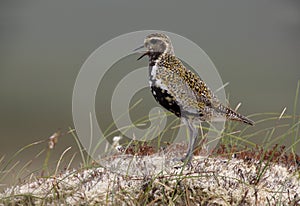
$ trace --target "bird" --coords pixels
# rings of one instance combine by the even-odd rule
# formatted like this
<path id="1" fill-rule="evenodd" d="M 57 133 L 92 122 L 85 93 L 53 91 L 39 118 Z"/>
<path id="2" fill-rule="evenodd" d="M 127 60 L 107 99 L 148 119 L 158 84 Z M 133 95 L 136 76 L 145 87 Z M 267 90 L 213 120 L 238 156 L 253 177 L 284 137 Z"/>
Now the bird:
<path id="1" fill-rule="evenodd" d="M 206 122 L 211 121 L 215 118 L 220 117 L 225 119 L 238 121 L 250 125 L 254 125 L 254 121 L 238 113 L 229 107 L 222 104 L 213 92 L 209 88 L 205 82 L 196 74 L 184 66 L 180 59 L 175 56 L 174 49 L 170 39 L 165 33 L 153 33 L 145 37 L 144 42 L 141 46 L 133 51 L 137 51 L 141 49 L 145 49 L 145 51 L 139 51 L 142 55 L 136 60 L 139 60 L 148 55 L 149 63 L 149 82 L 152 94 L 157 102 L 164 108 L 177 116 L 187 126 L 189 133 L 189 142 L 187 151 L 184 157 L 180 159 L 183 162 L 190 163 L 193 157 L 193 151 L 195 142 L 198 137 L 198 129 L 196 126 L 197 122 Z"/>

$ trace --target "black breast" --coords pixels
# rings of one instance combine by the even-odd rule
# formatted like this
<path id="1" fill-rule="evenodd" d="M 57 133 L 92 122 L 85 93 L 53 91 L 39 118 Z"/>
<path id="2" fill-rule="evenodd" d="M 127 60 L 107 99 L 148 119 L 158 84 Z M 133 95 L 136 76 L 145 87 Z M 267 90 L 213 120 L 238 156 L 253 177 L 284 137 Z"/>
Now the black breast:
<path id="1" fill-rule="evenodd" d="M 171 112 L 175 114 L 176 116 L 181 117 L 181 109 L 179 105 L 177 104 L 172 95 L 167 92 L 167 91 L 155 86 L 151 86 L 151 91 L 153 95 L 157 102 L 161 105 L 166 109 Z"/>

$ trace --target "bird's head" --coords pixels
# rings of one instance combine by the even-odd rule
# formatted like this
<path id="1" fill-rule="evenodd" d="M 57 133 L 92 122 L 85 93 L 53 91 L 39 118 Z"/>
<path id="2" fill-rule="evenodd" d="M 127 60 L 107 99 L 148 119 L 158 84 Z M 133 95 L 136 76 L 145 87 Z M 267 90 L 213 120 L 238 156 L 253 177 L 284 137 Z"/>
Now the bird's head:
<path id="1" fill-rule="evenodd" d="M 162 54 L 167 53 L 173 55 L 174 53 L 173 47 L 170 39 L 167 35 L 160 33 L 155 33 L 147 36 L 144 41 L 144 44 L 135 50 L 145 48 L 146 50 L 143 54 L 139 59 L 140 59 L 146 55 L 150 55 L 149 56 L 157 54 Z"/>

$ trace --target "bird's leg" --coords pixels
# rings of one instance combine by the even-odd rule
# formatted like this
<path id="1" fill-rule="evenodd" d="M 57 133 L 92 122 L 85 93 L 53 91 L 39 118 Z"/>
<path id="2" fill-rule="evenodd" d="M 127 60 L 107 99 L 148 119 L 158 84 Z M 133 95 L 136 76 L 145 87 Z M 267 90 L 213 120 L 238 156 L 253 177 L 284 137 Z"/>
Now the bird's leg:
<path id="1" fill-rule="evenodd" d="M 198 135 L 198 130 L 194 125 L 189 119 L 184 119 L 184 121 L 187 126 L 189 130 L 189 140 L 188 149 L 186 154 L 184 158 L 181 159 L 182 161 L 188 163 L 186 164 L 190 164 L 191 161 L 193 156 L 193 151 L 195 142 Z"/>
<path id="2" fill-rule="evenodd" d="M 204 137 L 202 126 L 200 121 L 200 127 L 201 139 L 199 145 L 200 150 L 203 149 L 203 145 L 206 141 L 206 137 Z"/>

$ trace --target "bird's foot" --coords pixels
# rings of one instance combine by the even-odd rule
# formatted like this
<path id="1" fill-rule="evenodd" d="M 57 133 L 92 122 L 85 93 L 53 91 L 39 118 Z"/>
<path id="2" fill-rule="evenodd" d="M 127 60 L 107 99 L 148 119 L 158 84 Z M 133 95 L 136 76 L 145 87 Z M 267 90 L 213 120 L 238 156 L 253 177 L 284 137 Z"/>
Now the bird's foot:
<path id="1" fill-rule="evenodd" d="M 177 169 L 186 167 L 188 169 L 192 167 L 192 162 L 191 164 L 192 157 L 185 157 L 181 158 L 173 158 L 172 161 L 175 162 L 177 163 L 175 164 L 179 163 L 177 164 L 179 165 L 175 165 L 174 168 Z"/>

